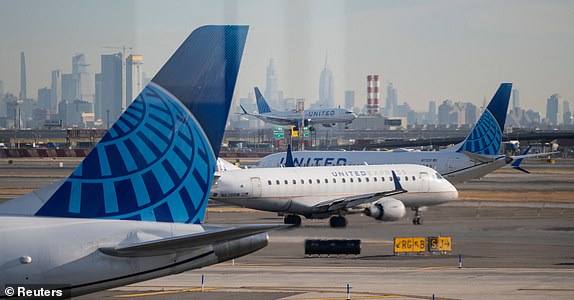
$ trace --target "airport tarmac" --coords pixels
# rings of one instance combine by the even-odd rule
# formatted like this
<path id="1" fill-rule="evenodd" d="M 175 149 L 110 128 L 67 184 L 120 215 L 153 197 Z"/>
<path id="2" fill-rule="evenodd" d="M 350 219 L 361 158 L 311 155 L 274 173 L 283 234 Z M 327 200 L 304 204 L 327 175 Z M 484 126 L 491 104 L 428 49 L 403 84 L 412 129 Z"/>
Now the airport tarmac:
<path id="1" fill-rule="evenodd" d="M 533 174 L 524 174 L 510 170 L 502 170 L 489 175 L 483 179 L 460 185 L 461 199 L 468 199 L 430 208 L 423 213 L 424 225 L 414 227 L 408 219 L 390 223 L 382 223 L 358 214 L 349 216 L 349 226 L 344 229 L 328 228 L 328 220 L 303 220 L 303 227 L 270 232 L 269 245 L 258 252 L 224 263 L 167 277 L 80 297 L 79 299 L 125 298 L 152 299 L 346 299 L 346 285 L 351 284 L 351 299 L 431 299 L 434 293 L 436 299 L 574 299 L 574 196 L 570 197 L 574 188 L 574 161 L 558 161 L 556 165 L 548 165 L 535 162 L 524 164 Z M 10 164 L 0 159 L 0 195 L 7 199 L 16 194 L 39 187 L 65 176 L 73 170 L 74 161 L 65 161 L 63 167 L 59 168 L 59 161 L 14 161 Z M 453 252 L 447 255 L 393 256 L 393 237 L 452 236 Z M 208 209 L 207 224 L 222 224 L 282 223 L 282 218 L 275 214 L 225 206 L 213 205 Z M 304 256 L 304 240 L 309 239 L 328 239 L 362 239 L 362 248 L 360 256 L 308 257 Z M 204 292 L 200 290 L 202 274 L 205 279 Z M 458 254 L 462 255 L 462 268 L 458 268 Z"/>

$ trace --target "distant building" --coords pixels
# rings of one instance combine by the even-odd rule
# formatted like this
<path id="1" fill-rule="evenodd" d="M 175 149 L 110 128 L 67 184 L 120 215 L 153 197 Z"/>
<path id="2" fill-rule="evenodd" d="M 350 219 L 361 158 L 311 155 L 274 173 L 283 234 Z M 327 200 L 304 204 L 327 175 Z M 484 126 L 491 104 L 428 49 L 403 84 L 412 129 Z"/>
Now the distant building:
<path id="1" fill-rule="evenodd" d="M 512 90 L 512 110 L 516 110 L 520 109 L 520 105 L 519 92 L 517 89 L 513 89 L 515 90 Z"/>
<path id="2" fill-rule="evenodd" d="M 566 100 L 564 100 L 563 103 L 563 125 L 571 125 L 572 123 L 572 114 L 570 109 L 569 102 Z"/>
<path id="3" fill-rule="evenodd" d="M 464 124 L 471 125 L 476 124 L 477 120 L 477 116 L 478 114 L 476 105 L 475 105 L 471 103 L 466 103 L 465 106 L 465 119 L 463 123 Z"/>
<path id="4" fill-rule="evenodd" d="M 429 102 L 429 108 L 426 119 L 428 124 L 436 124 L 437 122 L 436 118 L 437 120 L 436 102 L 432 100 L 430 101 Z"/>
<path id="5" fill-rule="evenodd" d="M 266 85 L 264 93 L 264 96 L 270 106 L 278 110 L 284 110 L 283 100 L 279 90 L 278 89 L 278 77 L 275 70 L 274 64 L 274 60 L 275 59 L 271 58 L 267 67 L 266 72 Z"/>
<path id="6" fill-rule="evenodd" d="M 4 91 L 4 84 L 2 80 L 0 80 L 0 99 L 4 98 L 3 97 Z"/>
<path id="7" fill-rule="evenodd" d="M 380 79 L 379 75 L 373 74 L 367 76 L 367 104 L 366 108 L 367 112 L 367 115 L 372 116 L 380 115 L 380 109 L 379 105 L 380 101 Z"/>
<path id="8" fill-rule="evenodd" d="M 45 88 L 38 89 L 37 104 L 38 108 L 47 110 L 49 112 L 51 108 L 51 96 L 52 92 L 50 88 L 45 87 Z"/>
<path id="9" fill-rule="evenodd" d="M 346 90 L 348 91 L 345 91 L 345 108 L 350 110 L 354 110 L 355 106 L 355 91 L 350 90 Z"/>
<path id="10" fill-rule="evenodd" d="M 96 98 L 97 102 L 95 106 L 95 118 L 103 120 L 104 127 L 105 126 L 113 124 L 122 112 L 123 91 L 122 86 L 122 53 L 114 53 L 116 54 L 101 55 L 101 73 L 97 74 L 95 82 L 96 88 Z"/>
<path id="11" fill-rule="evenodd" d="M 444 100 L 442 104 L 438 106 L 438 124 L 441 125 L 446 125 L 450 124 L 450 114 L 452 110 L 452 102 L 449 100 Z"/>
<path id="12" fill-rule="evenodd" d="M 27 83 L 26 68 L 25 57 L 24 52 L 21 52 L 20 55 L 20 88 L 19 99 L 26 99 L 27 97 Z"/>
<path id="13" fill-rule="evenodd" d="M 62 98 L 61 89 L 61 75 L 60 70 L 55 70 L 51 72 L 51 86 L 50 111 L 53 117 L 58 113 L 58 106 Z"/>
<path id="14" fill-rule="evenodd" d="M 318 106 L 327 107 L 335 107 L 334 90 L 334 81 L 332 72 L 329 68 L 327 63 L 327 59 L 326 57 L 323 70 L 321 72 L 319 83 L 319 102 Z"/>
<path id="15" fill-rule="evenodd" d="M 387 95 L 386 100 L 385 115 L 390 116 L 394 115 L 397 113 L 395 111 L 397 107 L 398 103 L 398 98 L 397 91 L 393 86 L 393 85 L 390 81 L 387 86 Z"/>
<path id="16" fill-rule="evenodd" d="M 126 59 L 126 99 L 128 106 L 138 95 L 143 88 L 142 81 L 142 77 L 141 66 L 143 63 L 143 55 L 129 55 Z"/>
<path id="17" fill-rule="evenodd" d="M 72 74 L 73 78 L 77 83 L 77 87 L 76 96 L 71 99 L 80 99 L 92 103 L 94 102 L 94 81 L 93 74 L 88 72 L 87 68 L 89 65 L 85 61 L 85 54 L 78 54 L 72 57 Z"/>
<path id="18" fill-rule="evenodd" d="M 550 125 L 558 125 L 558 99 L 559 95 L 557 94 L 553 94 L 547 99 L 546 114 L 546 122 Z"/>

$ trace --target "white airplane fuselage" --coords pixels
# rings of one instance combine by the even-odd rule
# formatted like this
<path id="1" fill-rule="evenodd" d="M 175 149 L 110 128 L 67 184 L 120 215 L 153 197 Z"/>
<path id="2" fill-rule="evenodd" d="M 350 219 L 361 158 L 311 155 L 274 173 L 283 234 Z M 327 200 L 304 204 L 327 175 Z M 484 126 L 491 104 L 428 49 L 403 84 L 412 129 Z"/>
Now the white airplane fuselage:
<path id="1" fill-rule="evenodd" d="M 402 188 L 409 192 L 391 197 L 401 200 L 407 207 L 417 207 L 441 204 L 457 199 L 459 193 L 450 183 L 428 167 L 415 165 L 363 165 L 357 166 L 323 167 L 309 168 L 276 168 L 240 169 L 221 172 L 220 177 L 212 189 L 211 198 L 216 200 L 254 209 L 276 212 L 298 214 L 311 218 L 324 218 L 334 214 L 320 215 L 313 215 L 313 207 L 318 204 L 329 200 L 357 195 L 394 190 L 391 170 L 399 177 Z"/>
<path id="2" fill-rule="evenodd" d="M 74 296 L 177 273 L 213 264 L 230 259 L 230 251 L 240 250 L 232 255 L 240 255 L 244 252 L 264 247 L 267 243 L 267 233 L 248 237 L 252 249 L 247 249 L 239 246 L 243 240 L 221 244 L 215 244 L 195 248 L 179 249 L 172 254 L 131 257 L 121 257 L 105 254 L 100 248 L 112 247 L 126 243 L 134 243 L 204 232 L 204 227 L 200 225 L 188 224 L 116 220 L 37 217 L 0 216 L 0 264 L 2 271 L 0 278 L 0 287 L 9 284 L 19 284 L 53 285 L 70 288 Z"/>
<path id="3" fill-rule="evenodd" d="M 307 120 L 307 125 L 323 124 L 328 125 L 338 123 L 342 123 L 347 124 L 352 122 L 358 116 L 347 109 L 335 108 L 328 108 L 324 109 L 318 109 L 306 110 L 302 112 L 284 111 L 274 111 L 258 115 L 266 119 L 263 120 L 272 124 L 283 125 L 292 125 L 303 120 L 301 119 Z M 283 119 L 281 121 L 277 118 Z"/>
<path id="4" fill-rule="evenodd" d="M 426 166 L 435 170 L 452 183 L 461 183 L 473 179 L 479 178 L 489 173 L 506 165 L 509 161 L 505 158 L 496 160 L 494 156 L 492 162 L 484 162 L 478 161 L 463 153 L 447 150 L 437 151 L 391 152 L 379 151 L 299 151 L 293 152 L 293 159 L 295 166 L 305 167 L 310 166 L 364 165 L 366 163 L 370 165 L 387 164 L 416 164 Z M 260 160 L 257 165 L 258 168 L 268 168 L 277 167 L 285 164 L 285 152 L 271 154 L 265 157 Z"/>

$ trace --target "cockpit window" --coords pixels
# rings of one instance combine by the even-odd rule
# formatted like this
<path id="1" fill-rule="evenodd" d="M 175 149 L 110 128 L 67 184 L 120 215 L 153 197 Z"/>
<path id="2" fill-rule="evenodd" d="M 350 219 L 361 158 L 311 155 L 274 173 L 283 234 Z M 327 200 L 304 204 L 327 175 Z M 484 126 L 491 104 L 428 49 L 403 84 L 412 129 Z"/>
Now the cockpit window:
<path id="1" fill-rule="evenodd" d="M 439 173 L 435 173 L 438 180 L 439 179 L 443 179 L 443 178 Z"/>

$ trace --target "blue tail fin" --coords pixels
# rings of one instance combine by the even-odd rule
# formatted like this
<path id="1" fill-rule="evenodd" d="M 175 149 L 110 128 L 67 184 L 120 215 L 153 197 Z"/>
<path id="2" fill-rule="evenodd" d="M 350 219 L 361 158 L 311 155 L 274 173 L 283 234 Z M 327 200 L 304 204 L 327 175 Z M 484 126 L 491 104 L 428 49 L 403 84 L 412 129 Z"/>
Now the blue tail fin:
<path id="1" fill-rule="evenodd" d="M 285 163 L 285 167 L 295 167 L 295 165 L 293 159 L 292 152 L 292 148 L 290 144 L 288 144 L 286 155 Z"/>
<path id="2" fill-rule="evenodd" d="M 256 98 L 257 105 L 259 114 L 271 112 L 271 108 L 270 107 L 261 93 L 258 87 L 255 87 L 254 90 L 255 90 Z"/>
<path id="3" fill-rule="evenodd" d="M 190 223 L 199 223 L 203 221 L 218 156 L 240 64 L 248 28 L 247 26 L 204 26 L 192 32 L 179 48 L 72 174 L 37 212 L 35 215 L 80 218 L 101 218 Z"/>
<path id="4" fill-rule="evenodd" d="M 512 83 L 502 83 L 494 96 L 476 124 L 461 146 L 457 151 L 460 152 L 468 152 L 487 155 L 495 155 L 499 154 L 506 118 L 509 100 L 512 87 Z"/>
<path id="5" fill-rule="evenodd" d="M 520 167 L 520 165 L 522 162 L 524 158 L 525 157 L 521 157 L 517 159 L 511 164 L 511 166 L 512 168 L 525 173 L 529 174 L 531 173 L 527 170 Z M 529 145 L 521 154 L 521 156 L 526 156 L 531 148 L 531 145 Z"/>

